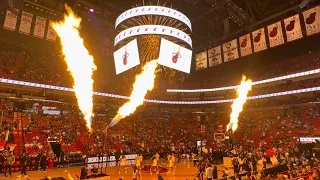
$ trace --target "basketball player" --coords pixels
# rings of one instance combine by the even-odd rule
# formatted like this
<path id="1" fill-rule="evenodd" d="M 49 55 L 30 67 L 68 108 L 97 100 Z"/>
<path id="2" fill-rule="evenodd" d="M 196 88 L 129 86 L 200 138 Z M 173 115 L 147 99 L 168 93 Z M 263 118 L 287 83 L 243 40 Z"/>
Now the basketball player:
<path id="1" fill-rule="evenodd" d="M 121 170 L 124 170 L 125 174 L 127 173 L 126 168 L 126 158 L 123 154 L 120 159 L 120 164 L 119 175 L 121 172 Z"/>
<path id="2" fill-rule="evenodd" d="M 174 153 L 172 153 L 171 158 L 171 159 L 173 163 L 173 167 L 175 170 L 176 166 L 176 159 Z"/>
<path id="3" fill-rule="evenodd" d="M 155 168 L 156 174 L 158 171 L 158 167 L 157 163 L 158 163 L 157 159 L 154 157 L 152 157 L 151 161 L 152 159 L 152 165 L 150 169 L 150 173 L 152 173 L 152 172 Z"/>
<path id="4" fill-rule="evenodd" d="M 141 169 L 141 165 L 142 161 L 143 158 L 141 154 L 139 154 L 136 159 L 136 166 L 140 173 Z"/>
<path id="5" fill-rule="evenodd" d="M 172 160 L 172 156 L 168 161 L 168 169 L 169 167 L 168 172 L 167 174 L 171 173 L 172 175 L 174 172 L 174 162 Z"/>

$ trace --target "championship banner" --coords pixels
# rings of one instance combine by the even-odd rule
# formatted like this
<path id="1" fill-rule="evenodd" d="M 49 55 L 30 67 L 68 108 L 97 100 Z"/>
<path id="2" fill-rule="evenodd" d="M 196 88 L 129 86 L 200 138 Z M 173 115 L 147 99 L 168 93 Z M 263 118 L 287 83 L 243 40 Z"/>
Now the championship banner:
<path id="1" fill-rule="evenodd" d="M 6 12 L 6 16 L 4 21 L 4 25 L 3 28 L 11 31 L 15 31 L 17 23 L 17 15 L 16 15 L 10 11 L 8 9 Z M 18 9 L 15 10 L 19 11 Z"/>
<path id="2" fill-rule="evenodd" d="M 306 28 L 307 35 L 309 36 L 320 32 L 320 6 L 318 6 L 311 9 L 304 11 L 303 14 L 305 24 Z"/>
<path id="3" fill-rule="evenodd" d="M 236 59 L 239 58 L 238 47 L 237 43 L 237 39 L 235 39 L 231 41 L 224 44 L 223 45 L 224 58 L 224 62 L 228 62 Z"/>
<path id="4" fill-rule="evenodd" d="M 241 57 L 242 57 L 252 54 L 252 49 L 251 38 L 250 34 L 247 34 L 239 38 L 240 47 L 240 51 Z"/>
<path id="5" fill-rule="evenodd" d="M 208 50 L 209 67 L 212 67 L 218 65 L 222 63 L 222 58 L 221 47 L 220 45 L 216 47 Z"/>
<path id="6" fill-rule="evenodd" d="M 285 29 L 286 29 L 287 42 L 290 42 L 299 39 L 303 37 L 301 29 L 300 19 L 299 14 L 292 16 L 284 20 Z"/>
<path id="7" fill-rule="evenodd" d="M 196 71 L 204 69 L 208 67 L 207 64 L 207 51 L 204 51 L 204 52 L 196 54 Z"/>
<path id="8" fill-rule="evenodd" d="M 268 31 L 268 35 L 269 39 L 270 47 L 275 47 L 284 43 L 284 39 L 282 29 L 281 21 L 280 20 L 279 22 L 272 24 L 267 27 Z"/>
<path id="9" fill-rule="evenodd" d="M 46 20 L 47 19 L 39 16 L 36 16 L 36 20 L 34 30 L 34 34 L 32 34 L 36 37 L 43 39 L 45 34 Z"/>
<path id="10" fill-rule="evenodd" d="M 265 33 L 265 29 L 263 28 L 260 29 L 253 32 L 252 33 L 253 42 L 254 52 L 258 52 L 264 50 L 266 50 L 267 49 Z"/>
<path id="11" fill-rule="evenodd" d="M 31 30 L 31 26 L 33 18 L 33 14 L 23 11 L 22 12 L 21 19 L 19 28 L 19 32 L 24 34 L 29 35 Z"/>
<path id="12" fill-rule="evenodd" d="M 49 20 L 48 30 L 46 36 L 46 40 L 53 41 L 53 42 L 56 41 L 57 35 L 51 24 L 52 24 L 53 21 L 51 20 Z"/>

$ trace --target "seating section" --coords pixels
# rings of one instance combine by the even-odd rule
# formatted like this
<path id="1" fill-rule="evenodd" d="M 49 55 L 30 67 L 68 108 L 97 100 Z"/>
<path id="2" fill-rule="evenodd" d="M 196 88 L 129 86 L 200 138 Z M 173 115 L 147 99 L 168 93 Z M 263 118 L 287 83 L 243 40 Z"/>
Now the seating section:
<path id="1" fill-rule="evenodd" d="M 72 79 L 61 54 L 46 54 L 7 45 L 2 42 L 3 45 L 0 49 L 0 77 L 18 80 L 61 86 L 68 87 L 72 87 Z M 242 72 L 255 81 L 295 73 L 320 68 L 320 50 L 308 54 L 304 54 L 294 58 L 273 62 L 267 65 L 260 66 L 250 70 L 249 72 Z M 201 88 L 208 88 L 219 87 L 238 84 L 242 74 L 232 74 L 220 76 L 219 77 L 197 78 L 193 81 L 192 78 L 185 82 L 182 88 L 190 89 Z M 95 90 L 112 93 L 129 95 L 128 94 L 131 90 L 132 86 L 124 86 L 120 84 L 117 86 L 110 86 L 103 80 L 107 73 L 98 69 L 98 71 L 94 73 L 95 84 L 94 85 Z M 172 99 L 176 97 L 168 95 L 164 96 L 163 94 L 166 90 L 165 88 L 156 86 L 153 92 L 148 94 L 148 98 Z M 310 85 L 310 82 L 303 82 L 302 85 L 298 82 L 287 87 L 286 84 L 278 88 L 283 89 L 291 89 L 300 87 L 304 85 Z M 126 84 L 132 84 L 131 80 L 128 80 Z M 273 89 L 271 86 L 269 90 Z"/>

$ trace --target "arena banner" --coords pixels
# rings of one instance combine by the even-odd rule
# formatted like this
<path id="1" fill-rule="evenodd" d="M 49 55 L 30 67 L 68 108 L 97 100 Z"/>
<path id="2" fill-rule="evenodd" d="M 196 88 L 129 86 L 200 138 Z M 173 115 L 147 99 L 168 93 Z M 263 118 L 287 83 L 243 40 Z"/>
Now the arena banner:
<path id="1" fill-rule="evenodd" d="M 208 51 L 209 67 L 212 67 L 217 65 L 222 64 L 222 60 L 221 45 L 218 46 L 210 49 Z"/>
<path id="2" fill-rule="evenodd" d="M 138 47 L 137 39 L 135 39 L 130 42 L 116 51 L 114 53 L 114 57 L 116 72 L 116 74 L 119 74 L 128 70 L 140 64 L 139 54 Z"/>
<path id="3" fill-rule="evenodd" d="M 21 19 L 19 28 L 19 32 L 24 34 L 29 35 L 31 31 L 31 26 L 33 19 L 33 14 L 23 11 L 22 12 Z"/>
<path id="4" fill-rule="evenodd" d="M 300 19 L 299 14 L 297 14 L 295 15 L 285 19 L 284 20 L 285 31 L 286 31 L 287 42 L 290 42 L 299 39 L 303 37 L 301 29 Z"/>
<path id="5" fill-rule="evenodd" d="M 243 36 L 242 35 L 239 39 L 240 47 L 240 51 L 241 57 L 242 57 L 252 54 L 252 48 L 251 37 L 250 33 L 248 34 L 247 34 Z"/>
<path id="6" fill-rule="evenodd" d="M 268 35 L 269 39 L 270 47 L 275 47 L 284 43 L 284 40 L 282 28 L 281 21 L 278 22 L 273 24 L 272 24 L 268 26 L 267 25 Z"/>
<path id="7" fill-rule="evenodd" d="M 254 52 L 258 52 L 264 50 L 266 50 L 267 49 L 265 33 L 265 29 L 264 28 L 260 28 L 262 29 L 259 29 L 253 32 L 252 33 L 253 42 Z"/>
<path id="8" fill-rule="evenodd" d="M 304 20 L 306 28 L 307 35 L 309 36 L 320 32 L 320 6 L 317 6 L 313 8 L 305 11 L 303 13 Z"/>
<path id="9" fill-rule="evenodd" d="M 206 51 L 196 54 L 196 71 L 204 69 L 208 67 L 207 60 L 207 51 Z"/>
<path id="10" fill-rule="evenodd" d="M 36 16 L 35 26 L 34 29 L 34 34 L 32 34 L 36 37 L 43 39 L 45 34 L 46 23 L 47 19 L 40 16 Z"/>
<path id="11" fill-rule="evenodd" d="M 6 12 L 6 16 L 4 21 L 4 25 L 3 28 L 11 31 L 15 31 L 16 30 L 17 20 L 18 19 L 17 15 L 16 15 L 10 11 L 8 9 Z M 19 11 L 18 9 L 15 10 Z"/>
<path id="12" fill-rule="evenodd" d="M 48 29 L 46 36 L 46 40 L 52 41 L 55 42 L 57 37 L 57 35 L 53 28 L 51 24 L 52 24 L 53 21 L 51 20 L 49 20 Z"/>
<path id="13" fill-rule="evenodd" d="M 190 73 L 192 57 L 192 51 L 179 45 L 162 38 L 161 41 L 159 57 L 159 64 L 173 69 L 187 73 Z"/>
<path id="14" fill-rule="evenodd" d="M 224 62 L 228 62 L 239 58 L 238 48 L 237 39 L 235 39 L 231 41 L 223 44 L 224 61 Z"/>

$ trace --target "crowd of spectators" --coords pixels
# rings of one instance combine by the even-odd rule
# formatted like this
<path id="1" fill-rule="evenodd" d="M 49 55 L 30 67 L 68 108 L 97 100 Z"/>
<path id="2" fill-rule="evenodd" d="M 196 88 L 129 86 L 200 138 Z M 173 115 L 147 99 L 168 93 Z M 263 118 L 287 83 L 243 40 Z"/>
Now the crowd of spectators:
<path id="1" fill-rule="evenodd" d="M 210 152 L 215 151 L 227 151 L 233 153 L 240 153 L 236 156 L 249 159 L 254 155 L 258 164 L 265 160 L 274 164 L 281 164 L 285 161 L 288 165 L 293 161 L 297 164 L 296 159 L 290 160 L 292 156 L 288 159 L 285 153 L 294 154 L 298 143 L 297 139 L 302 136 L 305 137 L 311 137 L 320 134 L 319 128 L 320 126 L 319 120 L 320 104 L 299 104 L 299 105 L 275 107 L 256 109 L 249 109 L 244 111 L 239 118 L 239 127 L 235 133 L 229 134 L 231 140 L 220 141 L 215 140 L 213 134 L 219 132 L 225 132 L 225 127 L 228 122 L 230 111 L 223 109 L 219 110 L 213 113 L 207 114 L 205 120 L 201 120 L 199 114 L 184 112 L 146 111 L 140 112 L 122 120 L 115 126 L 106 130 L 105 129 L 110 120 L 107 116 L 96 116 L 93 120 L 93 134 L 87 132 L 81 116 L 73 114 L 53 115 L 46 115 L 35 113 L 24 113 L 22 120 L 26 152 L 26 156 L 30 159 L 28 169 L 31 170 L 41 166 L 38 158 L 45 156 L 51 168 L 55 165 L 60 167 L 72 162 L 82 162 L 85 156 L 98 156 L 101 150 L 108 154 L 115 154 L 119 152 L 126 154 L 138 153 L 149 154 L 159 152 L 162 158 L 165 154 L 172 151 L 181 154 L 191 153 L 197 151 L 196 141 L 205 139 L 207 147 L 211 148 Z M 61 144 L 62 150 L 61 154 L 54 154 L 48 140 L 56 139 L 57 142 Z M 301 176 L 301 168 L 299 163 L 306 165 L 307 162 L 301 162 L 299 158 L 298 165 L 289 171 L 286 170 L 283 175 L 287 176 L 291 173 L 299 173 L 295 176 Z M 264 176 L 258 168 L 256 172 L 258 176 Z M 265 153 L 270 153 L 271 150 L 273 155 L 264 156 Z M 205 129 L 201 129 L 201 125 L 205 125 Z M 11 119 L 8 114 L 7 118 Z M 277 156 L 277 160 L 273 159 Z M 240 165 L 244 169 L 244 165 Z"/>

